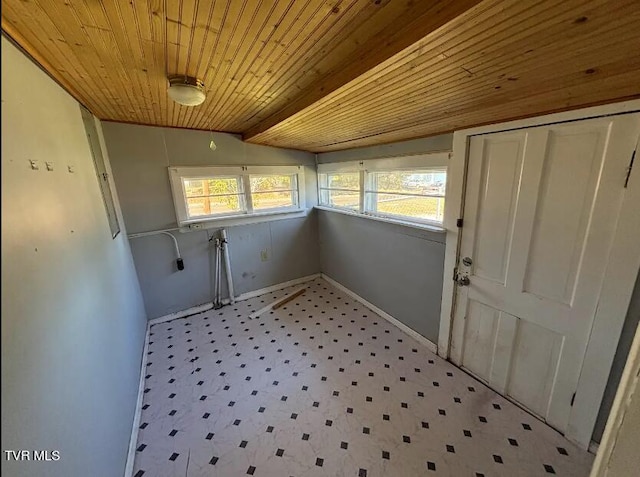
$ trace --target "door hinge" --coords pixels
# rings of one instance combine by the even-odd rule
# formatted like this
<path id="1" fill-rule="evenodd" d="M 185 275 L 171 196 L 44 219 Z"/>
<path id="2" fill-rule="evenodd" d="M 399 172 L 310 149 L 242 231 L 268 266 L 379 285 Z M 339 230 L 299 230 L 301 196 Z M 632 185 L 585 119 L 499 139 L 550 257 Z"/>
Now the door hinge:
<path id="1" fill-rule="evenodd" d="M 572 396 L 571 403 L 571 407 L 573 407 L 576 395 L 575 391 Z"/>
<path id="2" fill-rule="evenodd" d="M 457 228 L 462 228 L 463 226 L 463 220 L 462 218 L 458 218 L 456 221 L 456 224 Z"/>
<path id="3" fill-rule="evenodd" d="M 624 188 L 627 188 L 630 176 L 633 166 L 636 153 L 635 149 L 632 154 L 630 162 L 628 167 L 627 168 L 627 172 L 624 185 Z"/>

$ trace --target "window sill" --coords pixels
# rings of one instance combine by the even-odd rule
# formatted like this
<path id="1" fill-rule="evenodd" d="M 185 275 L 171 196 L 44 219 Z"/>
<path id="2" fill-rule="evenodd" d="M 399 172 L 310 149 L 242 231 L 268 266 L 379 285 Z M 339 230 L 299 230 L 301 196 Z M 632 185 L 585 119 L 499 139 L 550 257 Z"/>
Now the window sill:
<path id="1" fill-rule="evenodd" d="M 440 226 L 418 223 L 383 217 L 379 217 L 355 212 L 323 206 L 315 206 L 316 209 L 327 211 L 360 218 L 403 226 L 416 229 L 429 231 L 436 233 L 446 233 L 446 229 Z"/>
<path id="2" fill-rule="evenodd" d="M 193 221 L 181 224 L 180 228 L 180 232 L 189 232 L 193 231 L 252 224 L 267 222 L 272 221 L 306 217 L 311 209 L 299 209 L 297 210 L 291 210 L 270 212 L 248 215 L 240 215 L 205 219 L 201 221 Z"/>

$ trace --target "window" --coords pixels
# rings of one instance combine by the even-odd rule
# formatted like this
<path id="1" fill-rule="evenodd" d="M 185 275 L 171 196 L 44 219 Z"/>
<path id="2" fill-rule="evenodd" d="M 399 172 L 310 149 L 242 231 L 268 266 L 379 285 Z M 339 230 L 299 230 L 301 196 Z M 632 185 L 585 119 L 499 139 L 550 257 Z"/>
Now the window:
<path id="1" fill-rule="evenodd" d="M 365 191 L 365 212 L 374 215 L 410 219 L 415 221 L 434 222 L 442 224 L 444 216 L 444 208 L 446 176 L 446 168 L 421 170 L 374 172 L 367 174 L 367 187 Z"/>
<path id="2" fill-rule="evenodd" d="M 331 207 L 348 209 L 358 211 L 360 208 L 360 176 L 359 172 L 335 172 L 337 173 L 319 174 L 320 203 Z"/>
<path id="3" fill-rule="evenodd" d="M 257 216 L 299 211 L 303 209 L 304 195 L 303 166 L 281 166 L 263 167 L 259 166 L 223 167 L 197 167 L 169 168 L 170 179 L 179 226 L 211 220 Z"/>
<path id="4" fill-rule="evenodd" d="M 319 164 L 319 200 L 321 206 L 387 219 L 429 225 L 442 226 L 444 215 L 448 153 L 431 154 L 345 163 Z"/>
<path id="5" fill-rule="evenodd" d="M 270 175 L 251 175 L 250 178 L 252 205 L 254 211 L 261 211 L 285 209 L 296 207 L 298 200 L 297 174 L 279 175 L 272 174 Z"/>
<path id="6" fill-rule="evenodd" d="M 196 178 L 182 178 L 182 184 L 187 204 L 187 214 L 189 218 L 229 215 L 237 214 L 246 210 L 242 185 L 242 181 L 240 176 L 234 177 Z"/>

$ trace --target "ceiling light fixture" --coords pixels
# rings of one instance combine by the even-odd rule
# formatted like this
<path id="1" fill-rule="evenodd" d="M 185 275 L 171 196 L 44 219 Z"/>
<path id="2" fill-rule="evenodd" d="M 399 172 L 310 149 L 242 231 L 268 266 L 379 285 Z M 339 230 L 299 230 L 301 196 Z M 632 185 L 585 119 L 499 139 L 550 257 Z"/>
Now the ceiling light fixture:
<path id="1" fill-rule="evenodd" d="M 197 78 L 184 75 L 173 75 L 168 78 L 169 82 L 168 94 L 171 99 L 180 104 L 186 106 L 196 106 L 202 104 L 206 97 L 204 89 L 204 83 Z"/>

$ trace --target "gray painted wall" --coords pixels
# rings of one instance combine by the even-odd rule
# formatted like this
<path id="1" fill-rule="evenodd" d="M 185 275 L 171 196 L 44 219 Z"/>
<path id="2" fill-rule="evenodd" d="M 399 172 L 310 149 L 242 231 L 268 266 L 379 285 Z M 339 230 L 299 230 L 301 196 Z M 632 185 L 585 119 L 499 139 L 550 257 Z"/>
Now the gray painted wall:
<path id="1" fill-rule="evenodd" d="M 624 368 L 636 331 L 640 322 L 640 273 L 635 284 L 634 290 L 614 359 L 612 367 L 594 431 L 593 440 L 597 442 L 601 441 L 606 424 Z"/>
<path id="2" fill-rule="evenodd" d="M 244 143 L 239 136 L 229 134 L 104 122 L 103 129 L 126 225 L 130 233 L 142 232 L 176 227 L 176 219 L 168 175 L 168 166 L 235 165 L 305 165 L 305 184 L 308 208 L 318 203 L 314 155 L 305 152 L 275 148 Z M 319 272 L 320 268 L 316 211 L 310 209 L 307 216 L 228 228 L 229 244 L 234 284 L 237 294 L 258 289 Z M 185 233 L 175 232 L 185 263 L 185 270 L 177 272 L 172 240 L 164 235 L 131 239 L 131 247 L 149 319 L 212 301 L 213 284 L 212 275 L 213 253 L 208 240 L 217 230 L 205 230 Z M 218 148 L 214 152 L 208 147 L 213 138 Z M 267 251 L 268 261 L 260 260 L 263 249 Z M 223 271 L 223 296 L 228 296 Z"/>
<path id="3" fill-rule="evenodd" d="M 320 272 L 320 255 L 318 243 L 318 230 L 317 211 L 313 210 L 308 218 L 285 220 L 229 228 L 230 254 L 233 271 L 233 277 L 236 294 L 244 293 L 312 274 Z M 262 262 L 259 255 L 260 250 L 267 250 L 268 261 Z"/>
<path id="4" fill-rule="evenodd" d="M 143 304 L 126 235 L 111 236 L 78 104 L 2 36 L 2 450 L 59 450 L 61 459 L 56 462 L 8 462 L 3 454 L 2 475 L 63 477 L 83 475 L 110 477 L 123 476 L 137 395 L 146 322 Z M 31 170 L 28 159 L 40 161 L 40 171 Z M 54 171 L 46 171 L 44 161 L 53 161 Z M 75 166 L 75 173 L 68 173 L 67 165 Z"/>
<path id="5" fill-rule="evenodd" d="M 419 154 L 427 152 L 452 151 L 453 137 L 452 133 L 435 136 L 375 146 L 365 147 L 318 154 L 318 162 L 322 163 L 343 162 L 347 161 L 371 159 L 404 155 Z"/>
<path id="6" fill-rule="evenodd" d="M 445 243 L 445 235 L 323 210 L 319 212 L 320 243 L 322 272 L 332 278 L 435 343 L 438 337 Z"/>
<path id="7" fill-rule="evenodd" d="M 380 222 L 330 211 L 319 211 L 321 271 L 435 343 L 438 337 L 445 247 L 445 235 L 404 226 Z M 450 150 L 452 146 L 452 134 L 391 144 L 327 153 L 318 155 L 318 163 L 340 162 L 410 154 Z"/>

